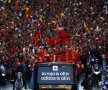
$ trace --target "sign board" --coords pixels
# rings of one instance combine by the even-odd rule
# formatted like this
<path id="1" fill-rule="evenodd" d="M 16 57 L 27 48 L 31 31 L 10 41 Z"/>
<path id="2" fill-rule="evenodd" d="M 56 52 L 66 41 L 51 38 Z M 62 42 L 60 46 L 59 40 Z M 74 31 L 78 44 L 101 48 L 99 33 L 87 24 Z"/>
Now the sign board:
<path id="1" fill-rule="evenodd" d="M 74 78 L 73 80 L 74 76 L 74 72 L 73 74 L 74 71 L 72 65 L 73 64 L 55 64 L 51 63 L 53 64 L 39 64 L 38 67 L 38 84 L 45 85 L 47 84 L 48 86 L 48 84 L 53 85 L 59 85 L 66 84 L 70 84 L 70 85 L 74 83 Z"/>

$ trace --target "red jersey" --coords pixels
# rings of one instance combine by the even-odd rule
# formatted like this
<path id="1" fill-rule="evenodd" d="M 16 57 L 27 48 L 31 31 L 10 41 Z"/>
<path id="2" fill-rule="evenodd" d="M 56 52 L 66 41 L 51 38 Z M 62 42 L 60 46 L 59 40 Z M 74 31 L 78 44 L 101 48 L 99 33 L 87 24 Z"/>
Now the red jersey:
<path id="1" fill-rule="evenodd" d="M 63 41 L 67 36 L 67 32 L 63 30 L 59 31 L 60 35 L 60 39 Z"/>

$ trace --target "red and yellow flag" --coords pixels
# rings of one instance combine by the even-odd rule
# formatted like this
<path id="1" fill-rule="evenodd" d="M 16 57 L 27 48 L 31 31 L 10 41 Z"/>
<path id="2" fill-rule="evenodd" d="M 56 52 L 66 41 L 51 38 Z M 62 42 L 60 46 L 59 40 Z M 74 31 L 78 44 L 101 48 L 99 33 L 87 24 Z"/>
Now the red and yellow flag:
<path id="1" fill-rule="evenodd" d="M 20 5 L 19 4 L 18 0 L 16 0 L 15 7 L 16 9 L 19 8 Z"/>

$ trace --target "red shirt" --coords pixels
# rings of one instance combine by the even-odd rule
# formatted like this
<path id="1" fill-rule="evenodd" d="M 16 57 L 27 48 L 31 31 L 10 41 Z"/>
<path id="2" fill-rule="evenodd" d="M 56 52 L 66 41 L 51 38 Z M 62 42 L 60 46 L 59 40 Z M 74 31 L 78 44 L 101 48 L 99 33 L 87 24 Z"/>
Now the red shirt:
<path id="1" fill-rule="evenodd" d="M 3 56 L 3 60 L 5 63 L 8 59 L 8 57 L 7 56 Z"/>
<path id="2" fill-rule="evenodd" d="M 0 30 L 0 33 L 6 33 L 6 31 L 7 30 L 4 29 Z"/>
<path id="3" fill-rule="evenodd" d="M 66 56 L 62 54 L 60 56 L 60 61 L 62 62 L 66 62 Z"/>
<path id="4" fill-rule="evenodd" d="M 45 58 L 44 52 L 45 52 L 44 49 L 41 49 L 38 53 L 37 56 L 38 59 L 37 60 L 41 61 L 41 62 L 45 62 L 44 59 Z M 42 60 L 42 61 L 41 61 Z"/>
<path id="5" fill-rule="evenodd" d="M 55 37 L 53 38 L 52 38 L 50 42 L 52 43 L 50 44 L 58 44 L 60 41 L 60 39 L 56 37 Z"/>
<path id="6" fill-rule="evenodd" d="M 46 44 L 50 46 L 52 43 L 51 39 L 49 38 L 45 38 L 44 40 Z"/>
<path id="7" fill-rule="evenodd" d="M 60 39 L 63 41 L 67 36 L 67 32 L 63 30 L 59 31 L 60 35 Z"/>
<path id="8" fill-rule="evenodd" d="M 77 63 L 77 73 L 81 73 L 83 68 L 82 65 L 82 64 L 79 60 Z"/>
<path id="9" fill-rule="evenodd" d="M 34 45 L 39 46 L 38 42 L 38 38 L 34 37 L 33 40 Z"/>

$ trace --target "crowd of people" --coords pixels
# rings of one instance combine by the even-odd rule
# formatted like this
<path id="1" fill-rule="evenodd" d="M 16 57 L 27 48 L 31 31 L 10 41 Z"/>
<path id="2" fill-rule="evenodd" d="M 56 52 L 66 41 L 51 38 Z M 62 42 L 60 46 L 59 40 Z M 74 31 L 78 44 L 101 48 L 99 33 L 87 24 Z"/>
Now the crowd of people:
<path id="1" fill-rule="evenodd" d="M 90 56 L 100 58 L 98 54 L 106 54 L 107 58 L 108 56 L 108 51 L 106 43 L 107 42 L 105 34 L 107 32 L 108 25 L 107 20 L 108 12 L 108 8 L 107 10 L 108 5 L 107 1 L 103 0 L 0 0 L 0 65 L 5 65 L 6 69 L 8 73 L 12 73 L 12 71 L 19 72 L 17 71 L 22 71 L 22 72 L 26 69 L 25 67 L 30 65 L 30 71 L 32 71 L 34 65 L 33 64 L 38 62 L 39 63 L 54 62 L 75 63 L 80 62 L 80 59 L 83 66 L 81 67 L 85 68 L 86 64 L 90 61 Z"/>

